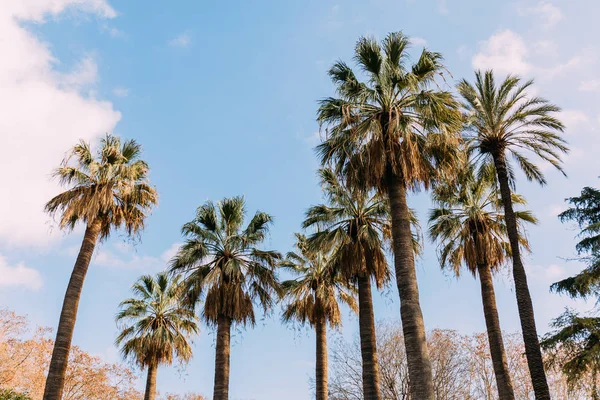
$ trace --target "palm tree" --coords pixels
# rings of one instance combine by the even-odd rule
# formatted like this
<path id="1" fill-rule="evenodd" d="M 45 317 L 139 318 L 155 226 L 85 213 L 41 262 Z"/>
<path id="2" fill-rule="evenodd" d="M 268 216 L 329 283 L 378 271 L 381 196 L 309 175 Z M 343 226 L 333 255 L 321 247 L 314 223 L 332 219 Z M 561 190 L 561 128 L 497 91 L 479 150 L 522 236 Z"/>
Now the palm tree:
<path id="1" fill-rule="evenodd" d="M 124 301 L 120 304 L 120 310 L 116 317 L 117 322 L 123 325 L 122 330 L 116 340 L 116 345 L 121 347 L 121 352 L 124 358 L 131 358 L 142 368 L 148 368 L 144 400 L 154 400 L 156 396 L 156 380 L 158 365 L 171 365 L 175 357 L 185 362 L 189 361 L 192 356 L 192 349 L 189 340 L 190 336 L 198 333 L 195 314 L 189 307 L 185 307 L 182 303 L 182 289 L 178 275 L 171 280 L 166 272 L 158 274 L 155 278 L 149 275 L 143 276 L 131 287 L 135 297 Z"/>
<path id="2" fill-rule="evenodd" d="M 147 178 L 149 169 L 147 163 L 139 158 L 141 154 L 141 146 L 133 140 L 122 142 L 117 136 L 107 135 L 101 141 L 101 146 L 95 158 L 88 143 L 82 141 L 74 147 L 54 174 L 60 179 L 61 184 L 68 186 L 68 190 L 51 199 L 45 206 L 46 211 L 53 215 L 60 215 L 60 228 L 68 231 L 72 230 L 79 221 L 86 225 L 83 241 L 66 290 L 44 392 L 43 400 L 61 400 L 67 364 L 76 320 L 78 305 L 88 267 L 97 241 L 108 238 L 112 229 L 124 227 L 129 236 L 135 235 L 143 229 L 145 220 L 152 207 L 157 203 L 158 197 L 155 188 L 150 185 Z"/>
<path id="3" fill-rule="evenodd" d="M 309 238 L 309 245 L 318 249 L 333 249 L 331 263 L 333 268 L 339 270 L 348 283 L 358 287 L 360 340 L 361 344 L 363 388 L 365 400 L 378 400 L 380 396 L 378 360 L 376 344 L 375 324 L 371 288 L 372 280 L 379 289 L 389 278 L 390 274 L 384 251 L 384 236 L 390 238 L 389 208 L 385 200 L 378 196 L 359 190 L 351 190 L 329 169 L 320 169 L 319 173 L 324 191 L 329 203 L 311 207 L 307 212 L 303 228 L 316 227 L 320 230 Z"/>
<path id="4" fill-rule="evenodd" d="M 486 168 L 493 164 L 498 179 L 513 262 L 513 275 L 526 356 L 536 399 L 551 399 L 545 372 L 534 316 L 534 310 L 528 286 L 526 273 L 521 259 L 517 222 L 511 199 L 511 184 L 514 188 L 514 169 L 507 156 L 511 156 L 529 181 L 536 181 L 542 185 L 546 183 L 542 170 L 529 160 L 527 153 L 535 154 L 544 161 L 561 171 L 561 153 L 567 153 L 568 149 L 564 140 L 558 134 L 564 130 L 563 124 L 553 115 L 561 110 L 543 98 L 528 96 L 527 91 L 534 81 L 522 83 L 519 77 L 509 76 L 497 87 L 492 71 L 483 72 L 477 71 L 475 86 L 465 80 L 461 81 L 457 88 L 464 100 L 464 108 L 467 115 L 467 128 L 465 136 L 470 154 L 476 154 L 477 161 Z"/>
<path id="5" fill-rule="evenodd" d="M 481 287 L 482 299 L 490 350 L 500 400 L 514 400 L 515 397 L 507 362 L 497 308 L 492 276 L 505 263 L 509 247 L 506 236 L 506 228 L 498 193 L 492 180 L 485 177 L 474 178 L 472 168 L 468 168 L 457 184 L 446 184 L 438 186 L 434 192 L 433 200 L 437 207 L 431 211 L 429 221 L 430 225 L 429 230 L 430 237 L 440 243 L 440 259 L 442 268 L 450 268 L 459 277 L 463 264 L 475 278 L 478 274 Z M 529 211 L 517 211 L 516 215 L 519 221 L 535 223 L 536 220 Z M 513 203 L 524 204 L 523 198 L 513 194 Z M 522 245 L 529 246 L 526 240 L 522 235 L 521 240 Z"/>
<path id="6" fill-rule="evenodd" d="M 307 244 L 307 240 L 304 235 L 296 234 L 297 241 L 296 246 L 298 253 L 290 251 L 280 265 L 298 277 L 297 278 L 283 282 L 284 298 L 288 300 L 282 317 L 285 323 L 296 319 L 303 324 L 307 322 L 316 330 L 316 400 L 328 400 L 327 322 L 332 328 L 341 325 L 341 315 L 338 300 L 348 305 L 352 310 L 357 311 L 353 290 L 347 288 L 338 270 L 332 268 L 327 253 L 311 251 Z"/>
<path id="7" fill-rule="evenodd" d="M 409 39 L 400 32 L 389 34 L 380 45 L 373 39 L 360 37 L 355 49 L 355 60 L 366 77 L 366 82 L 361 82 L 349 66 L 341 61 L 334 64 L 328 73 L 336 86 L 338 97 L 321 100 L 317 120 L 328 129 L 325 141 L 316 148 L 323 164 L 333 166 L 336 173 L 346 176 L 351 185 L 357 187 L 375 188 L 388 197 L 391 213 L 393 248 L 396 278 L 401 304 L 401 314 L 410 380 L 411 393 L 414 398 L 432 400 L 434 395 L 432 370 L 428 352 L 415 268 L 410 212 L 407 202 L 407 192 L 431 185 L 439 175 L 457 163 L 462 156 L 458 148 L 460 137 L 457 133 L 462 125 L 459 105 L 449 91 L 437 89 L 435 79 L 443 75 L 442 55 L 424 49 L 415 64 L 407 67 Z"/>
<path id="8" fill-rule="evenodd" d="M 274 294 L 281 294 L 281 289 L 275 274 L 275 268 L 282 256 L 277 252 L 257 248 L 265 239 L 272 220 L 271 216 L 263 212 L 257 212 L 244 229 L 243 226 L 246 213 L 244 197 L 224 198 L 216 204 L 209 201 L 198 208 L 195 219 L 182 226 L 182 232 L 187 238 L 172 261 L 171 271 L 185 273 L 184 283 L 190 304 L 195 304 L 203 297 L 202 317 L 207 324 L 217 328 L 214 392 L 213 400 L 227 400 L 229 387 L 230 343 L 231 324 L 255 325 L 254 302 L 260 304 L 265 312 L 272 307 Z"/>

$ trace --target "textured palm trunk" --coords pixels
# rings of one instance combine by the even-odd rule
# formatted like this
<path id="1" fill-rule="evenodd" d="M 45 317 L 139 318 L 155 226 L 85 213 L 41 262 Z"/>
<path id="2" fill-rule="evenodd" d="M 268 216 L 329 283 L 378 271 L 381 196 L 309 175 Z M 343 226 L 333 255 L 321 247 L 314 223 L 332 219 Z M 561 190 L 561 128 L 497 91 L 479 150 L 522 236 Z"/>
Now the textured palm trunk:
<path id="1" fill-rule="evenodd" d="M 324 317 L 319 317 L 316 322 L 315 326 L 316 336 L 316 369 L 315 374 L 316 378 L 316 400 L 328 400 L 328 366 L 327 343 L 327 332 L 326 321 Z"/>
<path id="2" fill-rule="evenodd" d="M 489 344 L 493 367 L 495 375 L 499 396 L 499 400 L 514 400 L 515 396 L 509 371 L 500 325 L 495 295 L 491 270 L 489 266 L 483 264 L 478 266 L 479 279 L 481 286 L 482 300 Z"/>
<path id="3" fill-rule="evenodd" d="M 359 322 L 362 363 L 362 375 L 364 400 L 380 400 L 380 395 L 379 371 L 376 340 L 375 326 L 371 286 L 371 282 L 368 276 L 361 276 L 358 279 Z"/>
<path id="4" fill-rule="evenodd" d="M 61 400 L 70 350 L 76 319 L 79 302 L 84 282 L 95 246 L 100 232 L 101 225 L 98 221 L 87 226 L 82 244 L 69 281 L 65 295 L 57 330 L 56 338 L 51 359 L 43 397 L 44 400 Z"/>
<path id="5" fill-rule="evenodd" d="M 216 350 L 215 367 L 214 390 L 213 400 L 228 400 L 229 379 L 230 363 L 230 341 L 231 327 L 232 323 L 230 318 L 225 316 L 219 316 L 217 324 L 217 331 Z"/>
<path id="6" fill-rule="evenodd" d="M 154 363 L 148 366 L 147 379 L 144 400 L 154 400 L 156 397 L 156 381 L 158 365 Z"/>
<path id="7" fill-rule="evenodd" d="M 501 196 L 504 207 L 506 225 L 511 249 L 513 264 L 513 277 L 522 332 L 524 341 L 526 358 L 533 385 L 536 400 L 547 400 L 551 398 L 546 376 L 535 322 L 533 304 L 528 286 L 526 273 L 520 256 L 519 235 L 514 211 L 512 205 L 511 191 L 509 185 L 509 179 L 504 154 L 494 154 L 494 161 L 500 187 Z"/>
<path id="8" fill-rule="evenodd" d="M 420 302 L 415 266 L 409 208 L 407 204 L 406 189 L 401 179 L 389 172 L 387 182 L 391 212 L 394 259 L 396 278 L 400 299 L 400 311 L 406 351 L 410 385 L 411 398 L 421 400 L 434 400 L 434 391 L 432 369 L 427 346 L 425 329 Z"/>

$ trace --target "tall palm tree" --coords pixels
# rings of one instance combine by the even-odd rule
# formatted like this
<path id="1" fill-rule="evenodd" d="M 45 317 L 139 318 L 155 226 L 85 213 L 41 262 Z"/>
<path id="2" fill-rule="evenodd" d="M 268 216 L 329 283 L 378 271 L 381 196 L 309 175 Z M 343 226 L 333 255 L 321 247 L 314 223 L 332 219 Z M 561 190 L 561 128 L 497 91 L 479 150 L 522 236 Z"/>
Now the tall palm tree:
<path id="1" fill-rule="evenodd" d="M 135 296 L 120 303 L 120 310 L 116 317 L 117 323 L 122 324 L 122 330 L 116 340 L 116 345 L 121 347 L 121 352 L 124 358 L 131 358 L 142 368 L 147 368 L 147 379 L 144 400 L 154 400 L 156 396 L 156 378 L 159 365 L 171 365 L 175 357 L 185 362 L 189 361 L 192 356 L 192 350 L 189 339 L 191 335 L 198 333 L 195 313 L 182 303 L 182 289 L 178 275 L 170 280 L 167 273 L 163 272 L 154 277 L 147 275 L 142 276 L 131 288 Z"/>
<path id="2" fill-rule="evenodd" d="M 437 177 L 459 161 L 461 154 L 458 150 L 459 137 L 458 132 L 462 124 L 459 106 L 450 92 L 438 89 L 435 80 L 445 72 L 441 54 L 423 50 L 413 66 L 407 66 L 409 38 L 399 32 L 389 34 L 381 43 L 369 38 L 360 38 L 355 49 L 355 60 L 367 79 L 363 83 L 346 63 L 337 61 L 328 72 L 336 87 L 338 96 L 321 100 L 317 120 L 327 128 L 326 139 L 317 149 L 323 164 L 333 166 L 336 173 L 345 175 L 353 186 L 375 188 L 388 197 L 391 210 L 393 248 L 396 278 L 401 304 L 401 315 L 410 379 L 411 394 L 415 399 L 432 400 L 434 395 L 432 370 L 428 352 L 415 268 L 410 212 L 407 203 L 407 192 L 431 185 Z"/>
<path id="3" fill-rule="evenodd" d="M 65 376 L 80 296 L 91 258 L 97 241 L 108 238 L 112 229 L 123 227 L 128 235 L 135 235 L 143 229 L 145 220 L 151 209 L 158 201 L 157 191 L 148 183 L 148 174 L 149 168 L 146 162 L 140 159 L 141 146 L 133 140 L 122 142 L 117 136 L 105 135 L 95 158 L 89 144 L 82 141 L 74 147 L 54 174 L 68 189 L 50 200 L 45 207 L 46 211 L 53 215 L 60 215 L 60 228 L 71 231 L 79 221 L 86 225 L 83 242 L 78 255 L 66 290 L 44 392 L 43 400 L 61 400 Z"/>
<path id="4" fill-rule="evenodd" d="M 467 117 L 467 129 L 465 135 L 469 150 L 486 169 L 493 164 L 498 179 L 513 262 L 513 275 L 526 356 L 536 398 L 538 400 L 551 398 L 544 367 L 534 316 L 534 311 L 526 276 L 520 253 L 517 221 L 511 199 L 511 192 L 515 182 L 514 168 L 507 156 L 510 155 L 529 181 L 536 181 L 542 185 L 546 183 L 542 170 L 529 160 L 528 155 L 533 154 L 561 171 L 561 154 L 569 152 L 565 141 L 558 134 L 564 130 L 563 124 L 554 116 L 560 109 L 541 97 L 529 97 L 527 91 L 534 81 L 521 82 L 520 77 L 508 76 L 500 85 L 496 85 L 493 72 L 489 71 L 484 73 L 477 71 L 474 86 L 465 80 L 458 83 L 458 90 L 464 100 L 463 104 Z"/>
<path id="5" fill-rule="evenodd" d="M 298 252 L 289 252 L 280 265 L 295 275 L 296 279 L 284 281 L 282 285 L 284 292 L 284 297 L 287 301 L 282 317 L 285 322 L 296 320 L 303 324 L 307 322 L 316 330 L 316 400 L 328 400 L 328 394 L 327 322 L 332 327 L 340 326 L 341 322 L 341 315 L 338 301 L 345 303 L 353 310 L 357 311 L 354 292 L 346 287 L 339 270 L 332 268 L 328 254 L 320 251 L 312 251 L 307 244 L 307 240 L 304 235 L 296 234 L 297 241 L 296 246 Z"/>
<path id="6" fill-rule="evenodd" d="M 429 230 L 430 237 L 440 243 L 440 259 L 442 268 L 450 268 L 459 277 L 463 264 L 474 277 L 479 276 L 484 313 L 491 356 L 500 400 L 514 400 L 515 396 L 509 371 L 498 314 L 492 276 L 505 263 L 509 247 L 507 240 L 504 216 L 500 209 L 499 194 L 493 181 L 485 177 L 475 178 L 470 167 L 460 178 L 457 184 L 447 184 L 438 186 L 434 192 L 433 200 L 437 207 L 431 211 L 429 221 L 430 225 Z M 536 220 L 529 211 L 517 211 L 516 216 L 522 222 L 536 223 Z M 524 204 L 524 198 L 513 194 L 513 203 Z M 528 246 L 526 239 L 521 235 L 521 245 Z"/>
<path id="7" fill-rule="evenodd" d="M 358 287 L 359 319 L 359 329 L 361 345 L 363 388 L 365 400 L 380 400 L 379 375 L 374 316 L 371 287 L 372 280 L 379 289 L 389 279 L 390 273 L 384 251 L 384 237 L 390 237 L 389 208 L 385 199 L 361 190 L 351 190 L 329 169 L 320 169 L 319 173 L 324 191 L 329 203 L 311 207 L 307 212 L 303 228 L 316 227 L 320 230 L 309 238 L 309 245 L 318 249 L 333 249 L 331 263 L 333 268 L 339 270 L 347 282 Z"/>
<path id="8" fill-rule="evenodd" d="M 214 391 L 213 400 L 227 400 L 229 387 L 230 343 L 231 324 L 255 325 L 254 302 L 258 303 L 265 312 L 272 307 L 274 294 L 281 295 L 281 289 L 274 270 L 282 256 L 276 251 L 259 249 L 267 234 L 273 218 L 264 212 L 257 212 L 250 221 L 247 226 L 243 227 L 246 211 L 244 197 L 224 198 L 216 204 L 209 201 L 197 209 L 196 217 L 182 227 L 182 232 L 187 238 L 172 261 L 171 271 L 185 273 L 184 283 L 190 304 L 196 304 L 200 298 L 204 299 L 201 312 L 206 324 L 217 327 Z"/>

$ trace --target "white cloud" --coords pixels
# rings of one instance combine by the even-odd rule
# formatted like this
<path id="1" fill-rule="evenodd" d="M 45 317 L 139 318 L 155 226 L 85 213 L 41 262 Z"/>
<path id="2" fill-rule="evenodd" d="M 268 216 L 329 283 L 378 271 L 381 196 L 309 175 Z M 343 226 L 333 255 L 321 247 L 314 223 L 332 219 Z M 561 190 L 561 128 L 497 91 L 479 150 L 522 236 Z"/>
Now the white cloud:
<path id="1" fill-rule="evenodd" d="M 48 217 L 43 211 L 44 203 L 60 191 L 58 184 L 50 179 L 51 172 L 60 162 L 67 150 L 80 139 L 91 140 L 106 132 L 111 132 L 120 118 L 120 114 L 114 110 L 111 103 L 98 100 L 92 96 L 82 94 L 82 90 L 97 82 L 97 67 L 92 56 L 86 54 L 70 73 L 64 74 L 58 73 L 53 67 L 60 62 L 50 52 L 50 46 L 23 25 L 24 20 L 43 23 L 46 16 L 56 16 L 69 10 L 89 12 L 101 17 L 113 18 L 117 13 L 103 0 L 4 0 L 0 9 L 0 37 L 11 38 L 0 42 L 0 52 L 2 59 L 0 66 L 0 110 L 0 157 L 5 165 L 13 167 L 0 169 L 0 179 L 5 195 L 0 197 L 0 240 L 10 245 L 45 245 L 51 237 L 60 237 L 55 229 L 49 237 Z"/>
<path id="2" fill-rule="evenodd" d="M 316 146 L 322 142 L 323 138 L 323 136 L 321 132 L 317 130 L 312 135 L 303 138 L 305 142 L 311 146 L 312 147 Z"/>
<path id="3" fill-rule="evenodd" d="M 105 23 L 101 27 L 101 31 L 108 33 L 108 35 L 112 38 L 126 38 L 127 36 L 124 32 L 115 27 L 109 25 Z"/>
<path id="4" fill-rule="evenodd" d="M 190 33 L 185 32 L 172 39 L 168 42 L 171 47 L 178 47 L 182 48 L 189 47 L 191 44 L 191 38 L 189 34 Z"/>
<path id="5" fill-rule="evenodd" d="M 577 69 L 590 64 L 594 61 L 592 56 L 587 55 L 583 56 L 574 56 L 563 63 L 549 66 L 534 64 L 530 59 L 532 53 L 547 50 L 540 48 L 542 42 L 536 42 L 533 50 L 529 48 L 525 41 L 521 36 L 510 30 L 503 30 L 491 36 L 488 40 L 480 41 L 479 48 L 479 52 L 474 55 L 472 59 L 472 64 L 474 68 L 483 70 L 492 69 L 499 73 L 505 74 L 532 75 L 548 80 L 570 71 Z"/>
<path id="6" fill-rule="evenodd" d="M 600 92 L 600 79 L 594 79 L 592 80 L 582 81 L 579 87 L 579 91 L 588 92 Z"/>
<path id="7" fill-rule="evenodd" d="M 540 1 L 534 6 L 526 6 L 520 5 L 517 9 L 519 15 L 524 16 L 533 16 L 544 28 L 548 29 L 556 25 L 559 21 L 563 19 L 562 11 L 558 7 L 547 1 Z"/>
<path id="8" fill-rule="evenodd" d="M 19 286 L 25 287 L 29 289 L 36 290 L 40 289 L 42 286 L 42 279 L 40 274 L 37 270 L 26 267 L 22 262 L 13 266 L 9 265 L 6 259 L 0 254 L 0 286 L 6 286 L 10 287 Z"/>
<path id="9" fill-rule="evenodd" d="M 427 44 L 427 40 L 421 37 L 411 37 L 411 43 L 415 46 L 424 46 Z"/>
<path id="10" fill-rule="evenodd" d="M 589 121 L 589 119 L 585 112 L 577 110 L 564 110 L 560 112 L 560 120 L 566 125 L 567 133 L 569 129 L 574 129 L 586 125 Z"/>
<path id="11" fill-rule="evenodd" d="M 139 255 L 136 251 L 135 247 L 126 242 L 122 242 L 98 249 L 93 258 L 92 264 L 102 267 L 124 269 L 134 269 L 148 271 L 157 271 L 165 269 L 170 261 L 181 245 L 181 243 L 175 243 L 165 250 L 159 256 Z"/>
<path id="12" fill-rule="evenodd" d="M 474 69 L 494 69 L 499 72 L 519 74 L 528 74 L 532 69 L 532 65 L 525 60 L 528 56 L 528 49 L 523 39 L 517 34 L 510 30 L 503 30 L 490 37 L 489 39 L 480 43 L 480 52 L 473 56 L 472 62 Z"/>
<path id="13" fill-rule="evenodd" d="M 115 87 L 112 92 L 113 92 L 114 95 L 118 97 L 126 97 L 128 96 L 130 91 L 128 88 L 122 87 Z"/>
<path id="14" fill-rule="evenodd" d="M 564 278 L 568 277 L 567 269 L 559 265 L 553 264 L 548 266 L 534 265 L 526 265 L 526 269 L 528 276 L 538 281 L 545 283 L 553 283 Z"/>

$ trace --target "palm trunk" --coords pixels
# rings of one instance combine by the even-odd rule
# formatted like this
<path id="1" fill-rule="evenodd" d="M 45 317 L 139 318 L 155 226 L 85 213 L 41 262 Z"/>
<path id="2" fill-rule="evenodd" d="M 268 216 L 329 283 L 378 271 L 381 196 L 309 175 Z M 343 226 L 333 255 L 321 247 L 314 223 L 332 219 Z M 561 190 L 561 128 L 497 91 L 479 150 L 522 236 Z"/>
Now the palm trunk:
<path id="1" fill-rule="evenodd" d="M 156 363 L 151 363 L 148 367 L 146 387 L 145 391 L 144 400 L 154 400 L 156 396 L 156 381 L 157 371 L 158 367 Z"/>
<path id="2" fill-rule="evenodd" d="M 318 317 L 315 325 L 316 337 L 316 400 L 328 400 L 328 366 L 327 343 L 327 334 L 326 319 L 323 317 Z"/>
<path id="3" fill-rule="evenodd" d="M 229 379 L 230 363 L 230 332 L 232 323 L 230 318 L 225 316 L 221 316 L 218 318 L 217 327 L 216 352 L 215 365 L 214 391 L 213 400 L 228 400 Z"/>
<path id="4" fill-rule="evenodd" d="M 481 288 L 483 306 L 488 338 L 493 367 L 495 375 L 499 397 L 499 400 L 514 400 L 515 397 L 508 366 L 500 325 L 495 295 L 491 270 L 489 266 L 481 264 L 478 268 L 479 277 Z"/>
<path id="5" fill-rule="evenodd" d="M 360 275 L 358 279 L 359 322 L 362 363 L 362 373 L 364 400 L 380 400 L 379 370 L 377 351 L 374 315 L 371 288 L 371 282 L 368 276 Z"/>
<path id="6" fill-rule="evenodd" d="M 85 232 L 83 241 L 70 278 L 65 295 L 57 330 L 56 338 L 50 363 L 43 399 L 46 400 L 61 400 L 64 384 L 70 350 L 76 319 L 79 302 L 84 282 L 90 262 L 101 228 L 100 222 L 88 224 Z"/>
<path id="7" fill-rule="evenodd" d="M 535 322 L 533 306 L 528 286 L 526 273 L 520 256 L 519 235 L 515 216 L 512 205 L 512 201 L 508 175 L 504 154 L 494 154 L 494 161 L 500 187 L 501 196 L 504 207 L 506 225 L 511 249 L 513 264 L 513 277 L 522 332 L 524 341 L 526 358 L 533 385 L 536 400 L 550 400 L 550 394 L 546 376 Z"/>
<path id="8" fill-rule="evenodd" d="M 413 243 L 410 220 L 410 215 L 406 197 L 406 189 L 401 179 L 393 173 L 388 172 L 387 185 L 391 211 L 394 259 L 396 278 L 400 299 L 400 311 L 406 351 L 410 385 L 411 398 L 422 400 L 434 400 L 434 391 L 432 369 L 427 346 L 425 328 L 419 300 L 419 294 L 415 267 Z"/>

